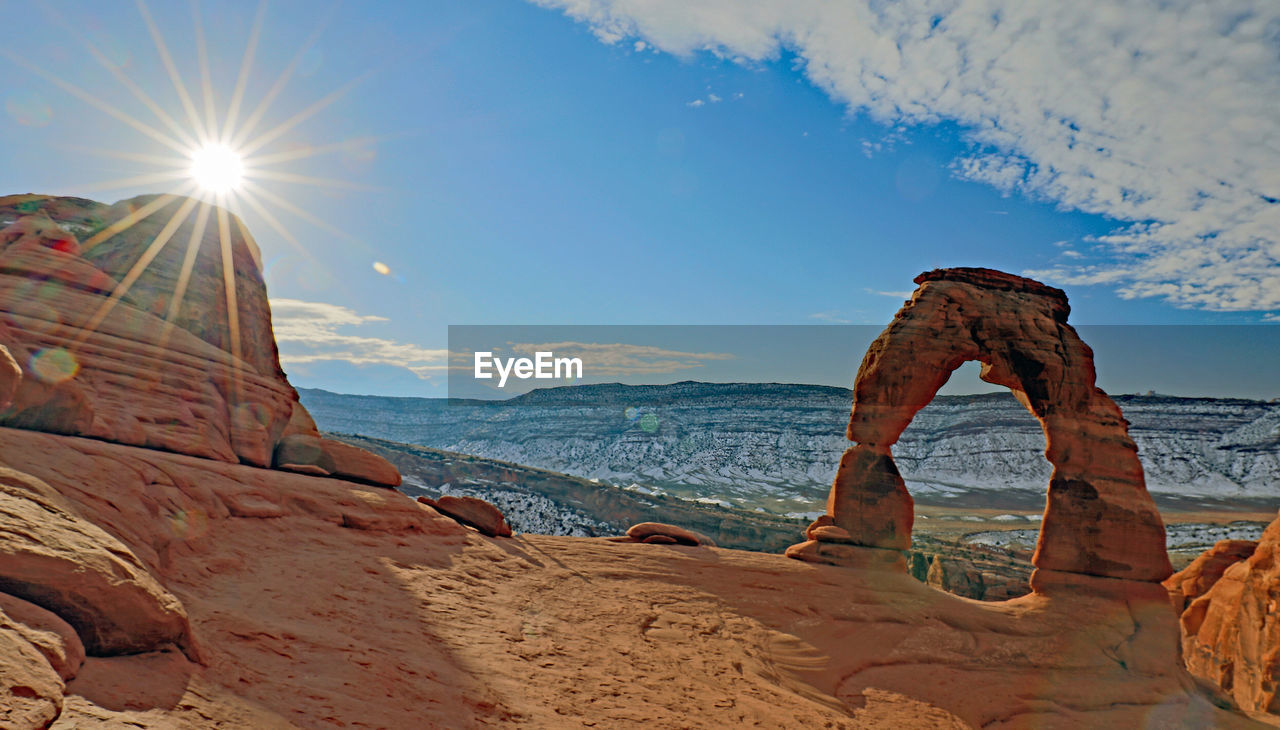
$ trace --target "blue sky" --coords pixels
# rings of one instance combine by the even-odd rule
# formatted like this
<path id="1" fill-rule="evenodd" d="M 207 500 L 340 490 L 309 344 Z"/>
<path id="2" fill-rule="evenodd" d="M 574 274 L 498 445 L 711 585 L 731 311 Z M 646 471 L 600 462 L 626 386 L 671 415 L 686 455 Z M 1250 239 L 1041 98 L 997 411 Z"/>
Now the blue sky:
<path id="1" fill-rule="evenodd" d="M 296 384 L 353 392 L 440 396 L 448 324 L 885 324 L 919 271 L 941 266 L 987 266 L 1035 276 L 1068 289 L 1076 324 L 1245 324 L 1275 320 L 1280 304 L 1280 182 L 1280 10 L 1265 2 L 1102 5 L 1086 13 L 1051 3 L 860 4 L 568 0 L 370 3 L 336 5 L 313 46 L 306 45 L 326 14 L 321 4 L 279 0 L 266 6 L 239 118 L 247 116 L 302 50 L 294 72 L 255 132 L 272 128 L 354 81 L 358 84 L 263 147 L 262 152 L 338 145 L 338 149 L 275 168 L 331 181 L 325 187 L 263 179 L 258 199 L 307 250 L 303 255 L 252 207 L 239 206 L 263 250 L 286 369 Z M 186 118 L 139 9 L 130 4 L 51 1 L 5 8 L 12 28 L 0 125 L 0 191 L 79 195 L 109 202 L 173 185 L 168 181 L 104 188 L 95 183 L 154 171 L 155 164 L 85 151 L 164 154 L 164 146 L 49 80 L 59 78 L 158 130 L 165 125 L 94 57 L 90 46 L 177 121 Z M 219 120 L 225 119 L 259 3 L 221 2 L 201 12 Z M 189 87 L 200 86 L 194 27 L 186 2 L 146 5 Z"/>

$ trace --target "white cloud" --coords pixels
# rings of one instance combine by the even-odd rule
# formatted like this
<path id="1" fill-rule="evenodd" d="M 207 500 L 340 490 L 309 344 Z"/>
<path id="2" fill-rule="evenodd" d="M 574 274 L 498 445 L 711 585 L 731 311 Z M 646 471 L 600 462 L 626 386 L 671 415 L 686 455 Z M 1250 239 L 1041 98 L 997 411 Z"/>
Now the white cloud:
<path id="1" fill-rule="evenodd" d="M 1276 322 L 1280 323 L 1280 313 L 1273 313 L 1267 313 L 1263 315 L 1262 320 L 1265 322 Z"/>
<path id="2" fill-rule="evenodd" d="M 279 347 L 281 364 L 303 364 L 326 361 L 345 361 L 357 365 L 391 365 L 405 368 L 424 380 L 428 375 L 441 373 L 447 369 L 447 350 L 433 350 L 389 339 L 348 334 L 338 330 L 363 326 L 369 323 L 389 321 L 385 317 L 362 315 L 349 308 L 334 304 L 288 299 L 271 299 L 273 330 Z"/>
<path id="3" fill-rule="evenodd" d="M 717 103 L 723 100 L 722 98 L 714 93 L 709 93 L 707 100 L 711 103 Z"/>
<path id="4" fill-rule="evenodd" d="M 850 324 L 851 320 L 845 318 L 839 310 L 829 310 L 826 311 L 809 314 L 810 318 L 819 320 L 834 324 Z"/>
<path id="5" fill-rule="evenodd" d="M 704 366 L 707 362 L 735 359 L 735 355 L 728 353 L 679 351 L 652 346 L 616 343 L 554 342 L 550 343 L 508 343 L 506 352 L 519 356 L 531 357 L 538 351 L 552 352 L 558 357 L 577 357 L 582 359 L 584 376 L 617 376 L 670 373 Z M 470 368 L 473 361 L 471 354 L 461 353 L 454 356 L 460 367 Z M 512 356 L 503 353 L 502 357 Z"/>
<path id="6" fill-rule="evenodd" d="M 1111 285 L 1126 297 L 1160 297 L 1176 305 L 1217 310 L 1266 310 L 1280 307 L 1280 91 L 1280 4 L 1272 0 L 1103 0 L 1087 3 L 1046 0 L 853 0 L 837 3 L 814 0 L 533 0 L 589 24 L 605 43 L 638 37 L 655 48 L 683 56 L 703 51 L 747 63 L 776 58 L 784 47 L 797 53 L 809 78 L 833 98 L 888 125 L 955 121 L 971 130 L 972 150 L 953 164 L 956 175 L 990 184 L 1007 194 L 1020 193 L 1125 222 L 1100 240 L 1109 255 L 1105 263 L 1087 266 L 1078 263 L 1030 273 L 1064 283 Z"/>
<path id="7" fill-rule="evenodd" d="M 695 108 L 703 106 L 705 102 L 701 99 L 696 99 L 691 101 L 686 104 L 687 106 Z"/>

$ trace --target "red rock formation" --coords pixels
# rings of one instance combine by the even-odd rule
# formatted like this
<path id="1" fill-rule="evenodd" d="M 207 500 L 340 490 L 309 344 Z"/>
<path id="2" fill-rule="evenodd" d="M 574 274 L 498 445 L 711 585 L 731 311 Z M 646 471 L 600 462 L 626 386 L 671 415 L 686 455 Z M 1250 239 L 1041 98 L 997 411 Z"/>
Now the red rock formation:
<path id="1" fill-rule="evenodd" d="M 1258 542 L 1249 540 L 1222 540 L 1193 561 L 1185 568 L 1166 579 L 1163 584 L 1170 594 L 1171 601 L 1176 611 L 1181 614 L 1191 602 L 1208 591 L 1221 577 L 1227 568 L 1251 556 L 1258 546 Z"/>
<path id="2" fill-rule="evenodd" d="M 944 269 L 917 276 L 918 290 L 867 352 L 858 374 L 847 437 L 858 443 L 842 460 L 829 501 L 827 523 L 846 530 L 856 545 L 902 550 L 909 542 L 913 505 L 893 465 L 890 449 L 916 413 L 929 402 L 955 369 L 968 360 L 981 361 L 983 380 L 1006 386 L 1039 419 L 1047 437 L 1046 457 L 1054 467 L 1042 528 L 1033 563 L 1044 570 L 1144 581 L 1161 581 L 1172 572 L 1165 549 L 1163 524 L 1145 487 L 1137 452 L 1118 407 L 1096 386 L 1091 352 L 1066 321 L 1069 310 L 1065 293 L 1031 280 L 987 269 Z M 817 534 L 787 551 L 789 556 L 813 560 L 826 546 Z"/>
<path id="3" fill-rule="evenodd" d="M 425 497 L 418 497 L 417 501 L 429 506 L 441 514 L 469 526 L 490 537 L 512 537 L 512 531 L 501 512 L 490 503 L 475 497 L 445 495 L 436 500 Z"/>
<path id="4" fill-rule="evenodd" d="M 235 216 L 173 196 L 146 196 L 108 206 L 80 199 L 27 195 L 0 198 L 0 341 L 23 373 L 16 383 L 8 359 L 0 355 L 0 402 L 12 393 L 0 416 L 3 425 L 98 438 L 226 461 L 272 466 L 280 440 L 294 434 L 320 438 L 280 368 L 265 289 L 258 268 L 256 246 Z M 399 485 L 399 473 L 384 459 L 339 443 L 320 439 L 321 449 L 337 462 L 332 474 L 388 486 Z M 228 290 L 234 293 L 235 307 L 228 307 Z M 224 251 L 233 268 L 223 271 Z"/>
<path id="5" fill-rule="evenodd" d="M 179 601 L 162 587 L 127 547 L 95 525 L 80 518 L 62 496 L 37 479 L 0 467 L 0 524 L 5 525 L 0 537 L 0 591 L 49 608 L 74 627 L 87 650 L 101 655 L 154 650 L 166 644 L 190 644 L 188 619 Z"/>
<path id="6" fill-rule="evenodd" d="M 1189 602 L 1180 619 L 1184 662 L 1191 672 L 1217 685 L 1233 697 L 1241 708 L 1257 712 L 1280 713 L 1280 521 L 1280 517 L 1264 531 L 1254 550 L 1248 551 L 1247 541 L 1222 541 L 1164 584 L 1175 601 L 1184 595 Z M 1231 560 L 1248 552 L 1243 558 Z"/>
<path id="7" fill-rule="evenodd" d="M 447 540 L 460 538 L 462 529 L 393 490 L 34 431 L 0 429 L 0 464 L 21 465 L 22 471 L 0 465 L 0 728 L 42 728 L 66 709 L 72 697 L 84 708 L 83 692 L 111 708 L 160 706 L 146 688 L 158 684 L 225 671 L 228 646 L 240 631 L 253 638 L 263 632 L 242 627 L 269 609 L 270 598 L 247 598 L 243 587 L 249 575 L 257 575 L 274 589 L 298 572 L 330 577 L 352 543 L 328 555 L 317 551 L 317 532 L 384 534 L 393 542 L 405 535 L 432 534 Z M 238 702 L 223 689 L 197 684 L 186 704 L 199 708 L 183 721 L 152 717 L 157 727 L 284 727 L 283 721 L 267 712 L 236 710 Z M 323 595 L 288 593 L 280 599 L 317 612 L 329 600 Z M 268 567 L 270 553 L 288 545 L 300 552 L 284 566 Z M 192 628 L 186 603 L 194 596 L 202 603 L 203 627 Z M 243 679 L 254 676 L 251 661 L 234 670 Z M 158 664 L 166 669 L 136 674 L 133 669 Z M 305 621 L 297 620 L 288 627 L 305 634 Z M 392 726 L 390 711 L 375 725 Z M 126 663 L 103 665 L 111 657 Z M 88 713 L 101 719 L 103 708 Z M 321 723 L 320 713 L 306 726 Z"/>
<path id="8" fill-rule="evenodd" d="M 1177 663 L 1172 613 L 1158 585 L 1040 570 L 1035 594 L 1002 604 L 981 604 L 941 593 L 893 571 L 850 571 L 763 554 L 713 549 L 669 550 L 602 540 L 529 536 L 489 541 L 394 490 L 256 466 L 277 463 L 305 471 L 393 482 L 381 463 L 326 445 L 274 366 L 274 350 L 261 350 L 266 310 L 248 307 L 239 341 L 206 330 L 219 322 L 194 311 L 165 335 L 164 275 L 97 318 L 108 296 L 66 238 L 40 220 L 9 233 L 27 247 L 22 257 L 0 250 L 0 340 L 22 368 L 5 419 L 95 439 L 0 427 L 0 592 L 0 652 L 0 727 L 20 729 L 58 727 L 566 727 L 1245 727 L 1247 721 L 1212 704 Z M 0 200 L 0 219 L 43 212 L 77 240 L 85 256 L 122 234 L 88 201 L 27 196 Z M 851 471 L 890 486 L 879 499 L 892 506 L 896 489 L 886 444 L 875 444 L 864 464 L 855 452 Z M 875 562 L 902 560 L 902 551 L 820 541 L 812 555 Z M 107 248 L 97 256 L 115 275 L 130 278 L 129 256 Z M 833 522 L 812 530 L 820 538 L 856 540 L 861 536 Z M 225 240 L 242 266 L 253 250 Z M 252 289 L 253 277 L 236 273 L 233 284 Z M 0 357 L 0 397 L 7 386 Z M 201 284 L 202 298 L 221 290 Z"/>
<path id="9" fill-rule="evenodd" d="M 627 529 L 626 535 L 634 540 L 641 542 L 664 544 L 680 544 L 692 546 L 707 546 L 714 547 L 715 543 L 708 537 L 687 529 L 674 525 L 656 522 L 644 522 L 633 525 Z M 650 538 L 666 538 L 661 540 Z"/>

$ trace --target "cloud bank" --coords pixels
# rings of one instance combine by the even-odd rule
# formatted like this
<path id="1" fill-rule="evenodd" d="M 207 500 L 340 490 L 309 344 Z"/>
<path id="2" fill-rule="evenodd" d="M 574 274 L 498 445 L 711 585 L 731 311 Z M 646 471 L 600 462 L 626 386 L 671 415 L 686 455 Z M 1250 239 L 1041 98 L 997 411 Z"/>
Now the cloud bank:
<path id="1" fill-rule="evenodd" d="M 281 364 L 303 364 L 326 361 L 344 361 L 357 365 L 391 365 L 405 368 L 424 380 L 431 374 L 443 374 L 447 369 L 447 350 L 433 350 L 388 339 L 343 333 L 338 330 L 389 320 L 383 317 L 361 314 L 340 305 L 291 299 L 270 299 L 274 334 L 280 349 Z"/>
<path id="2" fill-rule="evenodd" d="M 1229 311 L 1280 309 L 1280 3 L 1273 0 L 1107 0 L 1085 3 L 1050 0 L 751 0 L 532 0 L 586 23 L 606 43 L 632 39 L 680 56 L 705 51 L 746 63 L 776 58 L 784 47 L 801 57 L 808 78 L 849 109 L 888 124 L 927 124 L 950 120 L 970 130 L 971 150 L 953 165 L 958 176 L 1120 221 L 1112 233 L 1100 238 L 1102 258 L 1071 261 L 1053 269 L 1028 273 L 1064 283 L 1112 285 L 1126 298 L 1159 297 L 1177 306 Z"/>

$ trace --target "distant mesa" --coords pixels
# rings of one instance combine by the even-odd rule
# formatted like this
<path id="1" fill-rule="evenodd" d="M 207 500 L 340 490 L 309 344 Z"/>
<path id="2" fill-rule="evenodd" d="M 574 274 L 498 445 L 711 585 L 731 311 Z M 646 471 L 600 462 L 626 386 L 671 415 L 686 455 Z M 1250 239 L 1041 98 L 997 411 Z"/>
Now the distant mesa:
<path id="1" fill-rule="evenodd" d="M 280 367 L 257 245 L 237 217 L 182 197 L 147 195 L 107 205 L 84 199 L 27 194 L 0 198 L 0 352 L 0 425 L 88 437 L 219 460 L 334 476 L 384 486 L 399 485 L 399 473 L 381 457 L 321 437 Z"/>
<path id="2" fill-rule="evenodd" d="M 914 279 L 919 286 L 883 333 L 870 346 L 857 375 L 847 437 L 857 443 L 843 454 L 825 512 L 807 531 L 808 541 L 790 548 L 786 554 L 797 559 L 838 564 L 875 565 L 905 570 L 905 563 L 895 557 L 910 546 L 914 504 L 889 450 L 919 410 L 929 403 L 954 370 L 967 361 L 980 361 L 982 380 L 1007 387 L 1039 421 L 1047 438 L 1046 458 L 1053 465 L 1044 520 L 1033 562 L 1042 574 L 1032 587 L 1058 572 L 1157 583 L 1173 573 L 1165 548 L 1164 525 L 1145 486 L 1141 464 L 1119 408 L 1096 384 L 1092 352 L 1067 322 L 1070 307 L 1063 292 L 1035 281 L 989 269 L 959 268 L 929 271 Z"/>

